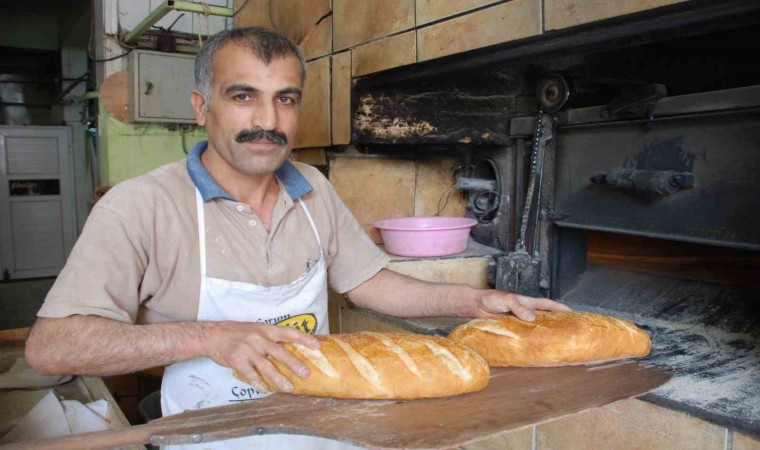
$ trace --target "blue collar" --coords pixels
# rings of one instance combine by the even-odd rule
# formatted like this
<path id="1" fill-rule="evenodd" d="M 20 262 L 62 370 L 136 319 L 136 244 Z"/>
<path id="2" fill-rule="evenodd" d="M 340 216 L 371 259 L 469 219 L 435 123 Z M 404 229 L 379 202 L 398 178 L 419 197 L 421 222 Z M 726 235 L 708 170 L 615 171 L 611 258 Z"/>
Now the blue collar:
<path id="1" fill-rule="evenodd" d="M 233 201 L 237 201 L 220 186 L 202 164 L 200 157 L 207 147 L 208 141 L 201 141 L 192 146 L 188 154 L 187 163 L 187 169 L 192 180 L 205 202 L 217 198 L 221 198 Z M 274 172 L 284 186 L 292 200 L 296 200 L 313 190 L 310 184 L 290 161 L 286 160 L 282 166 Z"/>

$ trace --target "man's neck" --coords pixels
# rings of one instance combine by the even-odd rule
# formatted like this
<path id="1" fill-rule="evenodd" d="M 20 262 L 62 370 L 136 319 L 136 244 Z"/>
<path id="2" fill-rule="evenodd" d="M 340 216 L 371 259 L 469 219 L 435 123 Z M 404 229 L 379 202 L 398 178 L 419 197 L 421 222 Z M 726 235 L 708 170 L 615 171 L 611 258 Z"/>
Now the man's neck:
<path id="1" fill-rule="evenodd" d="M 239 202 L 248 204 L 264 223 L 268 230 L 272 213 L 279 191 L 279 186 L 273 173 L 258 175 L 251 175 L 242 173 L 236 170 L 228 164 L 216 153 L 207 149 L 201 155 L 201 161 L 206 169 L 220 186 L 235 199 Z"/>

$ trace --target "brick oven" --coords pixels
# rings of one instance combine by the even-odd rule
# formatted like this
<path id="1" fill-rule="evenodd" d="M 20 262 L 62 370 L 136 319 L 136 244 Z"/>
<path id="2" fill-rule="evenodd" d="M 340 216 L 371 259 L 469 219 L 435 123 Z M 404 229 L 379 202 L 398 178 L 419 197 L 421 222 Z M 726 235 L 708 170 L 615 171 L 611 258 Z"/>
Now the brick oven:
<path id="1" fill-rule="evenodd" d="M 654 349 L 647 362 L 674 370 L 673 379 L 650 394 L 508 434 L 496 444 L 513 448 L 659 448 L 760 449 L 760 214 L 760 69 L 755 60 L 760 40 L 760 3 L 753 1 L 628 1 L 533 0 L 438 2 L 434 0 L 367 2 L 333 1 L 325 11 L 301 11 L 299 21 L 276 6 L 273 21 L 292 32 L 309 51 L 317 77 L 307 89 L 305 116 L 310 118 L 294 157 L 323 166 L 338 192 L 378 244 L 383 244 L 372 222 L 393 216 L 464 215 L 478 219 L 469 248 L 460 256 L 427 260 L 395 258 L 391 269 L 435 281 L 461 282 L 560 299 L 577 309 L 613 315 L 631 320 L 652 334 Z M 359 310 L 335 298 L 333 321 L 343 330 L 392 329 L 442 334 L 452 325 L 445 320 L 399 320 Z M 243 16 L 240 25 L 258 25 L 253 15 Z M 310 13 L 316 19 L 298 27 Z"/>

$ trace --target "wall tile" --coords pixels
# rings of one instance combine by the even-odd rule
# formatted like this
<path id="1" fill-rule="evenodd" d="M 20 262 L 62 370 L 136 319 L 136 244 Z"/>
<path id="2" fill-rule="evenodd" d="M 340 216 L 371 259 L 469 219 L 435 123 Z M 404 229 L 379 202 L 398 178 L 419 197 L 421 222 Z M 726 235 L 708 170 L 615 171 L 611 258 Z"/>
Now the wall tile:
<path id="1" fill-rule="evenodd" d="M 306 2 L 299 0 L 261 0 L 259 1 L 249 1 L 245 6 L 234 18 L 234 27 L 241 27 L 257 26 L 277 30 L 298 44 L 301 48 L 307 60 L 314 59 L 332 53 L 332 17 L 328 17 L 319 22 L 330 10 L 330 0 L 310 0 Z M 236 11 L 242 7 L 244 0 L 235 0 L 234 7 Z"/>
<path id="2" fill-rule="evenodd" d="M 334 21 L 333 34 L 333 49 L 337 51 L 414 27 L 414 0 L 333 0 L 333 17 Z"/>
<path id="3" fill-rule="evenodd" d="M 455 1 L 447 0 L 416 0 L 416 24 L 418 26 L 453 15 L 482 6 L 497 2 L 499 0 L 459 0 Z"/>
<path id="4" fill-rule="evenodd" d="M 760 450 L 760 441 L 754 439 L 746 435 L 736 432 L 734 432 L 733 439 L 733 450 Z"/>
<path id="5" fill-rule="evenodd" d="M 624 1 L 594 0 L 544 0 L 545 30 L 555 30 L 622 15 L 628 14 L 684 1 L 685 0 L 646 0 Z"/>
<path id="6" fill-rule="evenodd" d="M 452 174 L 454 169 L 460 164 L 456 159 L 445 158 L 441 159 L 417 160 L 416 165 L 415 207 L 414 216 L 432 216 L 438 212 L 439 205 L 444 208 L 440 211 L 440 216 L 449 216 L 464 217 L 466 210 L 466 202 L 461 192 L 457 189 L 452 189 L 454 182 Z"/>
<path id="7" fill-rule="evenodd" d="M 498 5 L 417 30 L 418 60 L 423 61 L 465 51 L 541 34 L 541 0 L 514 0 L 507 3 Z"/>
<path id="8" fill-rule="evenodd" d="M 659 407 L 637 399 L 630 399 L 579 413 L 538 426 L 537 437 L 537 450 L 581 450 L 592 449 L 639 450 L 657 450 L 661 449 L 676 450 L 698 449 L 703 450 L 725 450 L 726 429 L 679 412 Z"/>
<path id="9" fill-rule="evenodd" d="M 400 261 L 391 261 L 387 267 L 391 270 L 421 280 L 433 282 L 454 283 L 465 284 L 477 288 L 488 288 L 488 265 L 494 260 L 490 257 L 480 257 L 478 258 L 455 258 Z"/>
<path id="10" fill-rule="evenodd" d="M 326 165 L 326 159 L 325 150 L 320 148 L 309 148 L 305 149 L 298 149 L 294 150 L 291 154 L 290 159 L 296 161 L 315 166 L 322 166 Z"/>
<path id="11" fill-rule="evenodd" d="M 465 445 L 458 448 L 461 450 L 532 450 L 533 432 L 533 427 L 529 427 L 505 433 L 501 435 L 483 440 L 475 443 Z"/>
<path id="12" fill-rule="evenodd" d="M 349 144 L 351 139 L 351 90 L 352 86 L 351 77 L 351 67 L 352 51 L 347 51 L 333 55 L 332 66 L 332 141 L 333 145 Z"/>
<path id="13" fill-rule="evenodd" d="M 307 76 L 303 96 L 303 107 L 300 124 L 294 147 L 298 148 L 305 147 L 321 147 L 330 145 L 330 79 L 329 72 L 331 58 L 327 57 L 307 63 Z"/>
<path id="14" fill-rule="evenodd" d="M 400 159 L 388 158 L 338 157 L 330 160 L 329 178 L 338 194 L 376 244 L 381 242 L 380 232 L 371 225 L 379 219 L 412 216 L 414 211 L 414 198 L 415 166 L 413 161 Z"/>
<path id="15" fill-rule="evenodd" d="M 382 39 L 358 46 L 353 49 L 352 63 L 352 75 L 356 77 L 396 67 L 412 64 L 416 62 L 416 34 L 413 30 L 405 33 Z"/>
<path id="16" fill-rule="evenodd" d="M 246 27 L 251 27 L 255 26 L 267 28 L 272 28 L 272 24 L 269 13 L 271 0 L 256 1 L 234 0 L 234 10 L 239 11 L 233 19 L 233 24 L 235 28 Z"/>
<path id="17" fill-rule="evenodd" d="M 323 20 L 304 36 L 299 44 L 307 60 L 311 60 L 331 53 L 332 49 L 332 17 L 328 17 Z"/>

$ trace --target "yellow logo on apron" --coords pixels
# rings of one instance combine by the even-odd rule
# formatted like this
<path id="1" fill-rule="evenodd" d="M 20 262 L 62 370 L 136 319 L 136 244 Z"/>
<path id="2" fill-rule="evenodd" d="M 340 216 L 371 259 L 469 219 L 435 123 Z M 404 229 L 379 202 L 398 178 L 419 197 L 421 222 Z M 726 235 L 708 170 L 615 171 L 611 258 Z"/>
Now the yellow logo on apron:
<path id="1" fill-rule="evenodd" d="M 307 313 L 284 319 L 276 323 L 275 325 L 295 328 L 309 334 L 315 334 L 317 326 L 317 320 L 315 315 L 311 313 Z"/>

